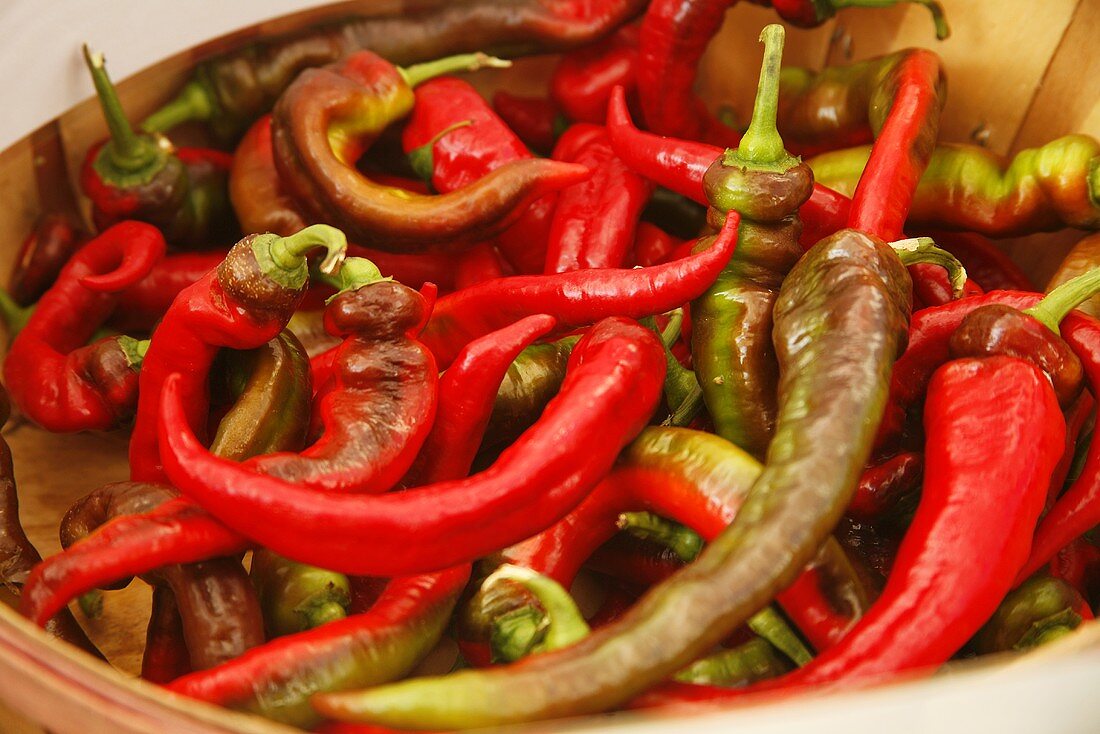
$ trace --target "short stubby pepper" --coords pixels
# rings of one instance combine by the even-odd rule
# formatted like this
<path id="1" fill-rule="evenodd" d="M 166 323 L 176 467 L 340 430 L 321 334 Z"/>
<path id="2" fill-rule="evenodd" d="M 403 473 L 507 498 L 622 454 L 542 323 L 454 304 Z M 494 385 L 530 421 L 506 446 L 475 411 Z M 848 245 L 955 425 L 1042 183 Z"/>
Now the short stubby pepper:
<path id="1" fill-rule="evenodd" d="M 66 264 L 53 286 L 43 295 L 27 323 L 14 340 L 4 362 L 4 378 L 14 404 L 33 421 L 50 431 L 111 430 L 132 418 L 138 397 L 138 371 L 148 344 L 123 336 L 102 338 L 89 345 L 88 340 L 116 308 L 119 293 L 144 278 L 164 255 L 165 243 L 161 233 L 149 224 L 129 221 L 111 227 L 81 249 Z"/>
<path id="2" fill-rule="evenodd" d="M 1070 227 L 1085 229 L 1100 229 L 1100 142 L 1083 135 L 1068 135 L 1036 148 L 1021 151 L 1010 162 L 978 146 L 945 143 L 937 145 L 915 191 L 907 222 L 915 226 L 965 230 L 995 237 L 1009 237 Z M 819 182 L 843 193 L 853 192 L 868 161 L 868 147 L 857 147 L 820 155 L 807 161 Z"/>
<path id="3" fill-rule="evenodd" d="M 135 133 L 126 118 L 116 92 L 107 75 L 102 54 L 93 54 L 85 47 L 84 52 L 110 132 L 110 139 L 89 149 L 81 171 L 81 188 L 92 201 L 93 218 L 100 229 L 125 219 L 145 221 L 162 229 L 171 244 L 190 247 L 205 247 L 221 238 L 229 238 L 236 228 L 226 189 L 231 157 L 219 151 L 199 149 L 175 149 L 166 138 Z"/>
<path id="4" fill-rule="evenodd" d="M 710 165 L 703 182 L 711 207 L 709 216 L 718 220 L 730 211 L 740 212 L 739 247 L 727 266 L 705 293 L 692 302 L 692 358 L 706 405 L 718 434 L 758 457 L 763 457 L 774 430 L 778 371 L 772 339 L 772 312 L 779 287 L 788 271 L 802 255 L 798 209 L 810 197 L 814 177 L 807 166 L 787 153 L 775 128 L 778 81 L 784 36 L 782 26 L 770 25 L 764 31 L 765 52 L 752 122 L 737 150 L 729 150 Z"/>
<path id="5" fill-rule="evenodd" d="M 164 389 L 160 436 L 170 474 L 189 496 L 244 535 L 286 556 L 347 573 L 387 575 L 435 570 L 470 560 L 546 528 L 580 502 L 610 468 L 620 448 L 637 434 L 656 408 L 664 373 L 664 351 L 650 331 L 626 319 L 612 318 L 601 321 L 584 336 L 570 358 L 570 368 L 560 394 L 548 405 L 537 423 L 501 455 L 490 469 L 465 479 L 438 483 L 403 492 L 372 496 L 318 493 L 274 477 L 258 475 L 210 455 L 195 439 L 184 418 L 176 377 Z M 593 430 L 602 436 L 598 446 L 590 440 Z M 496 518 L 490 525 L 482 521 L 488 511 Z M 366 533 L 374 539 L 366 546 L 360 542 Z"/>
<path id="6" fill-rule="evenodd" d="M 399 69 L 371 52 L 362 51 L 331 67 L 305 70 L 284 92 L 273 112 L 272 131 L 275 161 L 283 183 L 299 205 L 318 220 L 337 224 L 352 238 L 395 253 L 453 248 L 483 240 L 509 226 L 531 203 L 547 193 L 585 179 L 590 172 L 583 166 L 539 159 L 513 160 L 460 190 L 436 196 L 421 195 L 370 181 L 353 164 L 387 125 L 407 115 L 414 106 L 413 86 L 440 73 L 501 63 L 480 53 Z"/>
<path id="7" fill-rule="evenodd" d="M 37 222 L 22 244 L 7 284 L 7 292 L 18 306 L 26 307 L 37 301 L 52 285 L 69 259 L 86 242 L 87 236 L 69 215 L 61 214 L 45 214 Z"/>
<path id="8" fill-rule="evenodd" d="M 313 703 L 325 716 L 409 728 L 469 728 L 593 713 L 610 709 L 663 681 L 706 652 L 766 604 L 808 563 L 841 517 L 871 450 L 875 427 L 885 407 L 892 363 L 903 348 L 911 295 L 908 273 L 886 242 L 847 229 L 815 245 L 787 276 L 775 307 L 775 337 L 781 370 L 779 418 L 768 460 L 732 524 L 709 544 L 696 561 L 653 589 L 619 619 L 568 648 L 489 670 L 463 671 L 444 678 L 424 678 L 360 692 L 314 696 Z M 524 696 L 504 694 L 523 689 Z M 828 393 L 827 403 L 816 399 Z"/>
<path id="9" fill-rule="evenodd" d="M 440 2 L 436 0 L 381 17 L 353 17 L 341 22 L 329 23 L 257 43 L 204 62 L 176 98 L 148 118 L 143 125 L 145 130 L 162 132 L 191 119 L 206 121 L 221 137 L 234 138 L 266 112 L 303 69 L 332 63 L 365 48 L 397 64 L 414 64 L 449 55 L 482 50 L 510 55 L 539 54 L 582 46 L 608 34 L 643 11 L 645 0 L 600 0 L 591 3 L 574 0 L 522 0 L 503 7 L 495 0 L 468 0 Z"/>

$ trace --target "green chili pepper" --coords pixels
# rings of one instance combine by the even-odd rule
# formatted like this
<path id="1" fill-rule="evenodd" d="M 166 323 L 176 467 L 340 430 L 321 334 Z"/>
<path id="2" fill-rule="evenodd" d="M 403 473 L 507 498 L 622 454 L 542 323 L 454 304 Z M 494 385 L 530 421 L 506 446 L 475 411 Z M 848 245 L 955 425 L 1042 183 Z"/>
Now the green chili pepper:
<path id="1" fill-rule="evenodd" d="M 304 631 L 346 616 L 350 601 L 350 583 L 345 575 L 296 562 L 264 549 L 254 551 L 250 574 L 261 604 L 268 636 L 275 637 Z"/>
<path id="2" fill-rule="evenodd" d="M 484 446 L 493 447 L 504 445 L 511 442 L 535 422 L 545 406 L 558 392 L 564 379 L 566 368 L 571 352 L 580 337 L 570 336 L 551 343 L 533 345 L 524 349 L 509 369 L 499 389 L 490 420 L 485 433 Z"/>
<path id="3" fill-rule="evenodd" d="M 1008 594 L 988 621 L 971 641 L 971 648 L 980 654 L 1031 649 L 1071 632 L 1081 624 L 1083 618 L 1076 610 L 1088 605 L 1069 584 L 1046 574 L 1039 574 L 1029 579 Z"/>
<path id="4" fill-rule="evenodd" d="M 774 24 L 764 29 L 765 54 L 752 121 L 737 150 L 728 150 L 710 166 L 704 177 L 705 191 L 712 207 L 708 214 L 712 224 L 720 223 L 728 211 L 741 213 L 738 246 L 730 262 L 709 290 L 692 303 L 692 350 L 694 366 L 703 397 L 717 433 L 759 458 L 763 456 L 774 430 L 778 375 L 771 335 L 773 303 L 784 276 L 804 252 L 798 242 L 801 226 L 796 213 L 812 192 L 813 177 L 808 167 L 787 153 L 776 129 L 778 82 L 783 41 L 783 27 Z"/>

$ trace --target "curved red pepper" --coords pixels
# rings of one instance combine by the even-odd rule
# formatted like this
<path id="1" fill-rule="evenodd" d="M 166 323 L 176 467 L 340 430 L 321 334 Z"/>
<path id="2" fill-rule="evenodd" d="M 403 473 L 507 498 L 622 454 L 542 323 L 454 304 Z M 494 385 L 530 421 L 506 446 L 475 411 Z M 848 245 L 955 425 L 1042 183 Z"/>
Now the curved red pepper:
<path id="1" fill-rule="evenodd" d="M 116 308 L 118 292 L 143 279 L 164 255 L 165 241 L 159 230 L 147 224 L 129 221 L 115 225 L 82 247 L 66 264 L 55 283 L 40 300 L 28 322 L 15 339 L 4 361 L 4 377 L 12 402 L 32 420 L 51 431 L 105 430 L 116 426 L 133 411 L 137 388 L 137 375 L 131 366 L 138 357 L 128 357 L 113 336 L 86 347 L 89 338 Z"/>
<path id="2" fill-rule="evenodd" d="M 561 392 L 547 407 L 537 423 L 499 457 L 491 468 L 468 479 L 436 484 L 400 493 L 375 496 L 320 494 L 271 477 L 250 475 L 238 465 L 212 456 L 197 442 L 182 410 L 179 378 L 170 378 L 162 394 L 161 438 L 167 471 L 184 491 L 232 527 L 277 552 L 301 561 L 352 574 L 387 575 L 427 572 L 468 561 L 538 532 L 564 515 L 583 498 L 610 468 L 620 449 L 643 427 L 658 403 L 664 376 L 664 352 L 650 331 L 626 319 L 612 318 L 595 325 L 575 347 Z"/>
<path id="3" fill-rule="evenodd" d="M 408 487 L 464 477 L 468 474 L 488 424 L 499 387 L 508 369 L 522 350 L 554 328 L 556 321 L 552 316 L 536 315 L 521 320 L 510 326 L 473 341 L 463 349 L 456 360 L 444 373 L 439 382 L 438 407 L 434 424 L 404 482 Z"/>
<path id="4" fill-rule="evenodd" d="M 515 135 L 526 145 L 537 152 L 548 154 L 553 147 L 557 136 L 560 113 L 553 101 L 540 97 L 525 97 L 512 94 L 504 90 L 499 90 L 493 96 L 492 107 L 511 131 Z"/>
<path id="5" fill-rule="evenodd" d="M 637 26 L 624 26 L 614 34 L 596 43 L 564 55 L 555 68 L 550 81 L 550 95 L 570 121 L 605 124 L 610 93 L 618 85 L 632 94 L 636 87 L 636 73 L 639 51 L 639 32 Z"/>
<path id="6" fill-rule="evenodd" d="M 701 294 L 713 281 L 733 253 L 739 217 L 730 216 L 711 246 L 694 255 L 671 263 L 641 269 L 623 270 L 604 269 L 538 276 L 520 276 L 489 281 L 439 299 L 421 338 L 435 354 L 441 368 L 449 365 L 463 346 L 473 339 L 496 330 L 528 315 L 546 313 L 555 317 L 561 326 L 582 326 L 612 315 L 620 315 L 635 318 L 658 314 L 676 308 Z"/>
<path id="7" fill-rule="evenodd" d="M 426 82 L 415 89 L 416 104 L 403 133 L 402 144 L 407 153 L 418 150 L 427 151 L 425 160 L 430 160 L 431 181 L 436 190 L 445 193 L 458 190 L 480 179 L 509 162 L 534 158 L 523 141 L 508 127 L 470 84 L 456 78 L 444 77 Z M 499 234 L 496 239 L 505 257 L 519 273 L 541 273 L 545 260 L 545 248 L 557 194 L 551 193 L 536 200 L 506 229 Z"/>
<path id="8" fill-rule="evenodd" d="M 177 295 L 183 290 L 196 282 L 220 264 L 226 256 L 226 250 L 206 252 L 190 252 L 171 255 L 161 259 L 144 278 L 118 294 L 118 306 L 109 321 L 111 326 L 122 331 L 151 331 L 166 312 Z"/>
<path id="9" fill-rule="evenodd" d="M 559 140 L 554 152 L 555 158 L 585 165 L 593 171 L 591 178 L 560 191 L 551 224 L 547 248 L 545 273 L 559 273 L 583 269 L 620 267 L 634 241 L 636 226 L 651 192 L 651 185 L 621 161 L 612 150 L 605 128 L 579 123 L 570 128 Z"/>

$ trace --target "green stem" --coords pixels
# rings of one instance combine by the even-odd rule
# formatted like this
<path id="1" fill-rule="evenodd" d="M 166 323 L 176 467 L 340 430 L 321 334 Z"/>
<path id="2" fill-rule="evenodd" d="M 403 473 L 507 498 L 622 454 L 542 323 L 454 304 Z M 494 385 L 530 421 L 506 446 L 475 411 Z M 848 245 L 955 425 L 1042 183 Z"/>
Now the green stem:
<path id="1" fill-rule="evenodd" d="M 140 369 L 142 363 L 150 343 L 150 340 L 137 340 L 131 337 L 125 335 L 117 336 L 117 341 L 127 360 L 133 369 Z"/>
<path id="2" fill-rule="evenodd" d="M 313 275 L 318 279 L 334 288 L 338 291 L 328 299 L 329 302 L 342 293 L 353 290 L 372 283 L 387 281 L 393 281 L 392 277 L 383 276 L 377 266 L 369 259 L 357 257 L 352 257 L 344 260 L 343 265 L 336 275 L 317 272 Z"/>
<path id="3" fill-rule="evenodd" d="M 656 542 L 672 550 L 683 562 L 692 562 L 702 550 L 704 544 L 701 536 L 685 526 L 665 519 L 653 513 L 643 511 L 622 513 L 618 519 L 618 527 L 639 538 Z"/>
<path id="4" fill-rule="evenodd" d="M 909 266 L 920 263 L 935 264 L 943 267 L 947 270 L 952 288 L 953 295 L 956 299 L 962 296 L 967 278 L 966 270 L 955 256 L 937 246 L 931 237 L 919 237 L 895 241 L 890 244 L 904 265 Z"/>
<path id="5" fill-rule="evenodd" d="M 549 620 L 543 610 L 528 606 L 518 608 L 496 617 L 493 621 L 490 645 L 493 662 L 513 662 L 521 659 L 532 653 L 534 649 L 543 639 L 549 624 Z"/>
<path id="6" fill-rule="evenodd" d="M 772 606 L 768 606 L 749 619 L 747 624 L 752 631 L 782 652 L 793 662 L 800 667 L 804 666 L 812 660 L 812 655 L 801 640 L 794 632 L 786 621 Z"/>
<path id="7" fill-rule="evenodd" d="M 703 408 L 704 400 L 702 389 L 696 378 L 694 385 L 667 419 L 663 421 L 661 425 L 675 427 L 685 427 L 691 423 Z M 688 370 L 684 370 L 688 372 L 694 378 L 694 373 Z"/>
<path id="8" fill-rule="evenodd" d="M 1100 292 L 1100 267 L 1090 270 L 1064 283 L 1048 293 L 1037 305 L 1024 311 L 1058 334 L 1061 321 L 1075 308 Z"/>
<path id="9" fill-rule="evenodd" d="M 660 337 L 666 350 L 670 350 L 679 338 L 682 332 L 683 317 L 683 310 L 678 308 L 669 313 L 669 320 L 664 330 L 660 331 Z"/>
<path id="10" fill-rule="evenodd" d="M 24 307 L 19 305 L 6 290 L 0 288 L 0 317 L 3 321 L 7 329 L 9 340 L 14 339 L 19 332 L 23 330 L 33 314 L 34 310 L 34 305 Z"/>
<path id="11" fill-rule="evenodd" d="M 347 599 L 326 598 L 324 601 L 313 602 L 298 610 L 304 617 L 306 624 L 305 629 L 313 629 L 327 623 L 346 618 L 347 614 Z"/>
<path id="12" fill-rule="evenodd" d="M 675 680 L 685 683 L 722 686 L 745 686 L 760 680 L 777 677 L 790 670 L 790 665 L 770 643 L 760 638 L 755 638 L 735 648 L 721 651 L 710 656 L 700 659 L 677 674 Z"/>
<path id="13" fill-rule="evenodd" d="M 411 88 L 432 78 L 451 73 L 475 71 L 482 68 L 509 68 L 513 62 L 479 52 L 451 56 L 398 69 L 405 81 Z"/>
<path id="14" fill-rule="evenodd" d="M 531 648 L 532 653 L 546 652 L 568 646 L 587 636 L 590 630 L 571 596 L 562 586 L 552 579 L 527 568 L 505 563 L 486 579 L 485 584 L 490 584 L 502 581 L 510 581 L 520 584 L 536 598 L 545 611 L 549 626 L 543 639 Z"/>
<path id="15" fill-rule="evenodd" d="M 788 169 L 793 159 L 787 152 L 776 126 L 782 56 L 785 34 L 783 27 L 777 24 L 770 24 L 759 34 L 765 48 L 751 122 L 735 152 L 727 151 L 726 160 L 727 165 L 747 165 L 755 167 Z"/>
<path id="16" fill-rule="evenodd" d="M 78 605 L 83 615 L 89 619 L 97 619 L 102 615 L 103 609 L 103 595 L 101 591 L 97 590 L 92 590 L 78 597 Z"/>
<path id="17" fill-rule="evenodd" d="M 828 0 L 834 9 L 849 7 L 867 7 L 874 8 L 891 7 L 903 2 L 925 6 L 931 13 L 936 31 L 937 39 L 943 40 L 949 37 L 950 30 L 944 10 L 940 2 L 936 0 Z"/>
<path id="18" fill-rule="evenodd" d="M 472 125 L 473 120 L 463 120 L 446 127 L 434 136 L 425 144 L 410 151 L 407 156 L 410 166 L 420 179 L 430 184 L 434 169 L 433 148 L 435 143 L 448 134 L 458 129 Z"/>
<path id="19" fill-rule="evenodd" d="M 158 160 L 161 152 L 157 142 L 151 138 L 135 134 L 123 110 L 116 91 L 107 74 L 103 54 L 91 52 L 87 45 L 83 45 L 83 51 L 86 63 L 90 71 L 104 117 L 110 132 L 110 140 L 105 150 L 113 166 L 123 171 L 131 173 L 139 171 L 148 167 Z"/>
<path id="20" fill-rule="evenodd" d="M 141 125 L 142 130 L 149 133 L 164 133 L 188 121 L 208 121 L 213 117 L 217 109 L 213 96 L 208 86 L 197 80 L 191 80 L 181 90 L 178 95 L 146 118 Z"/>

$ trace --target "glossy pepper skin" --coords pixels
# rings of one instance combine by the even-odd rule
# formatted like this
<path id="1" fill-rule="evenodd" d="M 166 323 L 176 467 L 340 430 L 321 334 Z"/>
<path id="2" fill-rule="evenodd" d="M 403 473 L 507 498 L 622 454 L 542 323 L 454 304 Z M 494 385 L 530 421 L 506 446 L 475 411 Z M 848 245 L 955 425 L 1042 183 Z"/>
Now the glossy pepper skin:
<path id="1" fill-rule="evenodd" d="M 717 120 L 694 93 L 696 70 L 707 46 L 720 28 L 726 11 L 737 0 L 656 0 L 650 4 L 641 25 L 639 62 L 637 73 L 639 96 L 646 126 L 657 134 L 697 140 L 725 147 L 737 146 L 739 134 Z M 864 4 L 857 1 L 840 2 L 827 0 L 781 0 L 769 3 L 783 19 L 803 27 L 816 27 L 832 17 L 838 7 Z M 867 5 L 883 5 L 883 2 L 868 2 Z M 935 8 L 935 3 L 923 3 Z"/>
<path id="2" fill-rule="evenodd" d="M 211 703 L 255 713 L 279 721 L 299 726 L 315 726 L 321 719 L 309 704 L 309 697 L 316 692 L 346 690 L 402 678 L 431 650 L 444 631 L 457 599 L 469 576 L 468 565 L 435 573 L 390 580 L 379 599 L 367 610 L 309 631 L 281 637 L 216 668 L 180 678 L 167 687 L 174 692 Z"/>
<path id="3" fill-rule="evenodd" d="M 1084 135 L 1071 135 L 1051 141 L 1042 147 L 1021 151 L 1010 162 L 978 146 L 938 144 L 916 189 L 907 220 L 913 226 L 964 230 L 994 237 L 1007 237 L 1071 227 L 1094 229 L 1100 227 L 1100 143 Z M 866 146 L 819 155 L 807 161 L 819 182 L 844 193 L 851 192 L 868 160 Z"/>
<path id="4" fill-rule="evenodd" d="M 752 122 L 737 150 L 728 150 L 711 164 L 704 177 L 704 187 L 711 207 L 708 218 L 719 221 L 727 212 L 736 211 L 741 215 L 737 251 L 712 285 L 691 304 L 692 332 L 692 360 L 708 411 L 717 433 L 759 458 L 765 454 L 775 426 L 778 374 L 771 334 L 773 308 L 782 280 L 802 255 L 798 209 L 811 196 L 813 177 L 808 167 L 786 152 L 775 128 L 778 79 L 783 43 L 783 27 L 773 24 L 760 34 L 766 49 Z"/>
<path id="5" fill-rule="evenodd" d="M 265 549 L 253 550 L 250 574 L 263 614 L 265 630 L 269 638 L 302 632 L 346 617 L 350 601 L 350 583 L 345 575 L 295 562 Z"/>
<path id="6" fill-rule="evenodd" d="M 441 367 L 446 367 L 469 341 L 529 315 L 543 313 L 554 316 L 562 327 L 590 324 L 602 318 L 617 315 L 638 318 L 666 312 L 700 295 L 727 263 L 736 245 L 737 217 L 729 217 L 718 236 L 701 239 L 698 253 L 676 262 L 640 269 L 603 269 L 537 276 L 520 276 L 485 282 L 442 298 L 438 301 L 422 336 Z"/>
<path id="7" fill-rule="evenodd" d="M 593 171 L 591 178 L 560 191 L 549 229 L 545 273 L 558 273 L 584 269 L 621 267 L 634 241 L 636 228 L 652 189 L 650 183 L 620 161 L 612 149 L 605 128 L 579 123 L 573 126 L 562 135 L 555 148 L 554 157 L 584 165 Z"/>
<path id="8" fill-rule="evenodd" d="M 555 68 L 550 81 L 550 94 L 569 120 L 601 125 L 605 122 L 610 95 L 615 86 L 621 86 L 634 97 L 636 90 L 636 73 L 639 51 L 638 42 L 639 32 L 637 26 L 626 26 L 596 44 L 565 54 Z"/>
<path id="9" fill-rule="evenodd" d="M 153 683 L 164 684 L 191 671 L 189 655 L 184 641 L 182 620 L 172 592 L 169 588 L 155 587 L 153 591 L 152 608 L 146 634 L 146 641 L 143 653 L 140 677 Z"/>
<path id="10" fill-rule="evenodd" d="M 193 499 L 261 544 L 291 557 L 347 573 L 385 575 L 434 570 L 472 559 L 541 530 L 568 512 L 596 483 L 609 468 L 620 447 L 632 439 L 655 409 L 664 373 L 663 352 L 649 331 L 625 319 L 606 319 L 587 333 L 574 351 L 562 390 L 533 427 L 504 453 L 489 470 L 464 480 L 439 483 L 397 494 L 358 496 L 319 494 L 271 477 L 253 476 L 207 454 L 182 422 L 178 393 L 170 383 L 164 395 L 162 437 L 171 474 Z M 596 429 L 604 439 L 599 450 L 591 450 L 589 438 Z M 419 539 L 415 546 L 394 540 L 411 532 Z M 577 462 L 579 442 L 590 446 L 585 461 Z M 376 540 L 367 548 L 359 541 L 365 532 Z M 496 518 L 492 524 L 482 523 L 488 512 Z M 294 533 L 286 532 L 285 521 L 294 524 Z M 530 502 L 533 496 L 543 497 L 537 505 Z"/>
<path id="11" fill-rule="evenodd" d="M 130 419 L 137 401 L 138 373 L 145 345 L 127 337 L 107 337 L 88 345 L 89 338 L 116 308 L 118 293 L 146 276 L 165 253 L 165 241 L 159 232 L 150 225 L 138 222 L 124 222 L 108 229 L 71 258 L 50 290 L 42 297 L 25 327 L 17 335 L 4 361 L 4 378 L 13 402 L 29 418 L 46 429 L 57 432 L 111 429 Z"/>
<path id="12" fill-rule="evenodd" d="M 589 556 L 619 531 L 623 514 L 645 510 L 682 523 L 711 541 L 735 518 L 762 467 L 755 459 L 729 442 L 711 434 L 684 428 L 648 427 L 621 454 L 615 468 L 575 510 L 550 528 L 495 555 L 492 560 L 533 569 L 568 588 Z M 867 594 L 855 578 L 835 541 L 830 540 L 791 588 L 777 596 L 787 615 L 817 649 L 826 649 L 839 641 L 867 607 Z M 502 584 L 500 589 L 484 586 L 463 608 L 459 627 L 463 649 L 486 640 L 486 627 L 499 617 L 525 605 L 527 595 L 515 596 L 515 586 Z M 671 568 L 675 570 L 699 551 L 696 546 Z"/>
<path id="13" fill-rule="evenodd" d="M 552 150 L 557 138 L 568 123 L 553 100 L 540 96 L 522 96 L 510 93 L 505 90 L 499 90 L 494 93 L 492 100 L 493 109 L 515 136 L 534 152 L 548 155 Z"/>
<path id="14" fill-rule="evenodd" d="M 229 176 L 229 195 L 244 232 L 268 232 L 288 236 L 304 228 L 309 220 L 285 189 L 276 169 L 271 139 L 271 115 L 265 115 L 253 124 L 237 146 Z M 385 252 L 349 244 L 349 254 L 370 259 L 378 266 L 383 275 L 390 276 L 413 288 L 419 288 L 426 282 L 431 282 L 448 291 L 454 286 L 455 261 L 451 256 L 436 254 L 411 255 Z"/>
<path id="15" fill-rule="evenodd" d="M 248 236 L 236 243 L 219 267 L 179 293 L 158 327 L 145 356 L 139 387 L 138 413 L 130 443 L 131 480 L 157 482 L 164 478 L 157 446 L 157 398 L 168 375 L 178 371 L 184 374 L 181 387 L 186 396 L 187 418 L 193 430 L 205 434 L 208 401 L 207 374 L 220 348 L 253 349 L 266 343 L 284 329 L 309 283 L 304 254 L 319 246 L 329 250 L 323 268 L 331 269 L 342 260 L 347 243 L 341 232 L 318 224 L 285 239 L 269 234 Z"/>
<path id="16" fill-rule="evenodd" d="M 956 653 L 995 611 L 1028 553 L 1032 529 L 1041 511 L 1050 475 L 1062 452 L 1065 420 L 1046 378 L 1035 366 L 1012 357 L 955 360 L 937 371 L 930 385 L 924 417 L 927 431 L 925 482 L 920 505 L 904 539 L 882 595 L 844 641 L 794 673 L 750 690 L 848 684 L 861 679 L 874 679 L 904 671 L 930 671 Z M 720 689 L 683 689 L 680 700 L 715 699 L 725 695 Z M 959 537 L 966 538 L 967 551 L 984 560 L 981 564 L 960 561 Z M 989 444 L 1004 450 L 1005 460 L 993 466 L 988 460 Z"/>
<path id="17" fill-rule="evenodd" d="M 1100 234 L 1094 234 L 1083 238 L 1068 252 L 1045 288 L 1047 292 L 1096 267 L 1100 262 Z M 1095 318 L 1100 318 L 1100 297 L 1094 297 L 1077 306 L 1077 309 Z"/>
<path id="18" fill-rule="evenodd" d="M 779 421 L 767 464 L 732 524 L 715 539 L 691 565 L 648 592 L 627 614 L 571 647 L 487 671 L 465 671 L 446 678 L 426 678 L 358 693 L 315 696 L 314 705 L 326 716 L 388 725 L 453 728 L 527 721 L 602 711 L 627 701 L 691 663 L 768 602 L 809 562 L 842 514 L 870 452 L 874 429 L 885 407 L 891 364 L 903 347 L 910 295 L 908 274 L 888 245 L 864 234 L 846 230 L 817 244 L 794 268 L 781 289 L 775 312 L 775 335 L 781 372 Z M 826 390 L 831 401 L 808 408 L 807 402 Z M 525 696 L 503 696 L 505 690 L 525 690 Z M 776 543 L 786 548 L 781 558 L 775 556 Z"/>
<path id="19" fill-rule="evenodd" d="M 125 116 L 116 92 L 107 75 L 102 54 L 93 54 L 85 46 L 84 53 L 110 133 L 110 139 L 89 149 L 80 173 L 81 188 L 92 201 L 93 218 L 99 230 L 126 219 L 145 221 L 162 229 L 170 243 L 185 247 L 206 246 L 236 229 L 226 195 L 226 181 L 231 159 L 220 151 L 197 149 L 174 149 L 167 139 L 134 132 Z"/>
<path id="20" fill-rule="evenodd" d="M 404 479 L 404 485 L 413 487 L 453 478 L 461 478 L 468 474 L 491 417 L 498 392 L 508 371 L 521 351 L 553 328 L 557 322 L 551 316 L 537 315 L 520 320 L 511 326 L 471 342 L 440 378 L 438 394 L 438 407 L 433 425 L 416 460 Z"/>
<path id="21" fill-rule="evenodd" d="M 305 70 L 282 94 L 272 116 L 272 136 L 276 164 L 283 183 L 297 202 L 319 221 L 332 222 L 344 229 L 350 237 L 393 252 L 416 252 L 456 247 L 488 238 L 510 225 L 531 203 L 547 193 L 588 177 L 587 168 L 539 159 L 512 161 L 458 191 L 437 196 L 418 195 L 371 182 L 354 168 L 354 163 L 386 125 L 407 115 L 414 107 L 413 85 L 439 72 L 433 63 L 403 71 L 370 52 L 362 51 L 331 67 Z M 485 57 L 475 55 L 464 61 L 475 69 Z M 456 67 L 440 67 L 443 73 Z"/>
<path id="22" fill-rule="evenodd" d="M 86 235 L 70 216 L 63 214 L 45 214 L 37 222 L 22 244 L 7 284 L 8 293 L 16 304 L 25 307 L 35 302 L 52 286 L 65 264 L 86 240 Z"/>
<path id="23" fill-rule="evenodd" d="M 6 441 L 0 437 L 0 602 L 12 606 L 18 606 L 22 586 L 32 568 L 41 562 L 42 558 L 27 536 L 19 520 L 19 502 L 11 451 Z M 45 628 L 51 635 L 76 646 L 97 657 L 103 658 L 68 609 L 60 609 L 56 615 L 46 621 Z M 10 412 L 10 406 L 6 392 L 0 387 L 0 425 L 7 422 Z"/>
<path id="24" fill-rule="evenodd" d="M 168 255 L 159 260 L 142 279 L 117 294 L 118 305 L 108 321 L 109 326 L 125 333 L 134 332 L 151 333 L 179 293 L 214 269 L 225 259 L 226 249 L 206 252 L 187 252 Z"/>
<path id="25" fill-rule="evenodd" d="M 514 161 L 528 160 L 534 157 L 523 142 L 468 82 L 451 77 L 443 77 L 420 84 L 415 91 L 416 101 L 402 136 L 402 145 L 417 172 L 440 193 L 454 192 L 472 184 L 499 168 Z M 513 224 L 499 233 L 495 241 L 507 260 L 518 273 L 543 273 L 546 245 L 557 195 L 551 193 L 531 203 Z"/>
<path id="26" fill-rule="evenodd" d="M 418 63 L 453 54 L 480 51 L 513 56 L 562 50 L 587 44 L 606 35 L 641 12 L 646 4 L 641 0 L 600 0 L 591 3 L 574 0 L 524 0 L 504 6 L 492 0 L 463 0 L 443 2 L 438 0 L 383 17 L 355 17 L 251 45 L 203 63 L 176 99 L 143 123 L 146 130 L 163 132 L 190 118 L 204 120 L 225 137 L 234 137 L 272 107 L 279 96 L 303 69 L 332 63 L 358 50 L 369 49 L 396 64 Z"/>

